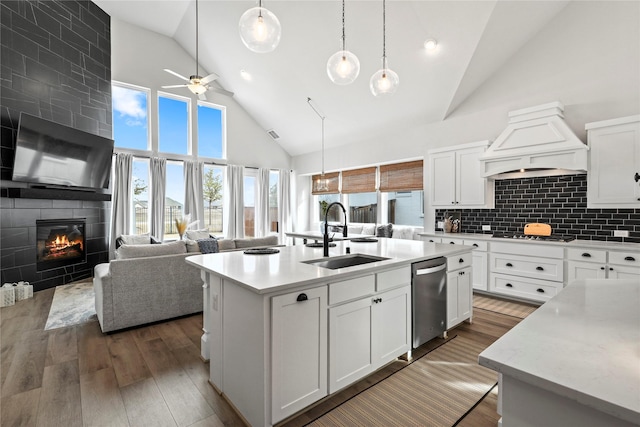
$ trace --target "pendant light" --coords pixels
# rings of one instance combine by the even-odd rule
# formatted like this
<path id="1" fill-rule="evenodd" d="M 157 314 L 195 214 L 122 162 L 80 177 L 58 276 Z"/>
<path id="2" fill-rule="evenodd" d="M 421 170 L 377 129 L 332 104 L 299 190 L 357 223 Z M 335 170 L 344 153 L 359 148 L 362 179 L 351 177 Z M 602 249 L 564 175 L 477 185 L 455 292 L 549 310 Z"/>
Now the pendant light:
<path id="1" fill-rule="evenodd" d="M 337 52 L 330 57 L 327 63 L 327 74 L 332 82 L 339 85 L 346 85 L 350 84 L 358 77 L 360 70 L 360 64 L 356 55 L 351 52 L 346 50 L 345 43 L 345 0 L 342 0 L 342 49 Z"/>
<path id="2" fill-rule="evenodd" d="M 311 98 L 307 97 L 307 101 L 310 106 L 318 116 L 321 120 L 321 173 L 316 183 L 315 188 L 316 191 L 324 192 L 329 190 L 328 180 L 325 176 L 324 163 L 324 124 L 325 116 L 321 112 L 317 106 L 315 106 Z"/>
<path id="3" fill-rule="evenodd" d="M 383 45 L 382 68 L 375 73 L 370 80 L 370 90 L 374 96 L 383 96 L 395 93 L 399 84 L 399 79 L 398 75 L 387 67 L 386 48 L 386 2 L 383 0 Z"/>
<path id="4" fill-rule="evenodd" d="M 277 16 L 267 9 L 262 7 L 262 0 L 259 0 L 259 6 L 247 10 L 241 17 L 239 23 L 239 29 L 241 38 L 246 47 L 250 50 L 257 53 L 267 53 L 273 51 L 279 43 L 281 35 L 281 26 Z"/>

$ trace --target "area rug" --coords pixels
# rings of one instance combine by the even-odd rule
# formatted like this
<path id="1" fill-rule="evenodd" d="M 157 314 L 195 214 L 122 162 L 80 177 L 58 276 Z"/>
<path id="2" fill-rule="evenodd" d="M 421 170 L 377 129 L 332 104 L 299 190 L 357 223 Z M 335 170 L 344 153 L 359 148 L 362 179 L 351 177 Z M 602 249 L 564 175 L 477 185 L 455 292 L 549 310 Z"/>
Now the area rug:
<path id="1" fill-rule="evenodd" d="M 473 303 L 473 307 L 478 309 L 490 311 L 523 319 L 535 311 L 539 307 L 532 304 L 513 302 L 502 299 L 482 296 L 480 295 L 474 294 Z"/>
<path id="2" fill-rule="evenodd" d="M 307 425 L 317 426 L 452 426 L 462 417 L 497 384 L 497 373 L 477 364 L 477 356 L 486 347 L 460 336 L 456 336 L 439 347 L 381 382 L 357 395 L 331 411 Z"/>
<path id="3" fill-rule="evenodd" d="M 71 326 L 97 320 L 94 301 L 95 297 L 91 278 L 83 280 L 56 287 L 48 318 L 44 329 L 47 330 Z"/>

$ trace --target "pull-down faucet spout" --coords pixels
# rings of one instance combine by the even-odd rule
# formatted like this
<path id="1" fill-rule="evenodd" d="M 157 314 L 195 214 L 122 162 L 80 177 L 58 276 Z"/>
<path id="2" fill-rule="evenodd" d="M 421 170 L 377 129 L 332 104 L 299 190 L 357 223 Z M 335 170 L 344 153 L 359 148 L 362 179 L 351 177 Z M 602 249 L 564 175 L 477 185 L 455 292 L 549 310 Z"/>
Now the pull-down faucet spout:
<path id="1" fill-rule="evenodd" d="M 344 206 L 339 202 L 333 202 L 329 204 L 325 212 L 324 223 L 323 246 L 323 256 L 328 258 L 329 254 L 329 244 L 328 227 L 327 216 L 328 218 L 328 213 L 332 206 L 336 205 L 340 206 L 343 212 L 344 216 L 343 237 L 347 238 L 347 221 L 346 210 Z"/>

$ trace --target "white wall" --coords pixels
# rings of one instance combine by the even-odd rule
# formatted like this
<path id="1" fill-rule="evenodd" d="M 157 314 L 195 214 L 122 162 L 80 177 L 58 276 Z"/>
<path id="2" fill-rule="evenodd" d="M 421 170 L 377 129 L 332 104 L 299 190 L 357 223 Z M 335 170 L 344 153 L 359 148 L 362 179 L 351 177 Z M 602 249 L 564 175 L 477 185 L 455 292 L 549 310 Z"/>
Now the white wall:
<path id="1" fill-rule="evenodd" d="M 116 19 L 112 19 L 111 26 L 112 56 L 112 80 L 146 87 L 152 90 L 150 106 L 152 127 L 157 123 L 157 106 L 156 91 L 160 90 L 182 96 L 190 96 L 194 104 L 198 98 L 185 88 L 169 89 L 160 89 L 164 85 L 180 84 L 181 80 L 162 70 L 168 68 L 187 77 L 195 72 L 195 60 L 187 53 L 171 38 L 141 28 Z M 280 169 L 291 169 L 291 158 L 255 121 L 233 98 L 209 91 L 206 100 L 226 107 L 227 131 L 227 158 L 229 164 Z M 201 70 L 201 75 L 207 75 L 206 70 Z"/>
<path id="2" fill-rule="evenodd" d="M 595 2 L 579 1 L 571 3 L 537 35 L 533 38 L 496 74 L 492 76 L 448 117 L 441 122 L 431 123 L 399 123 L 375 139 L 325 151 L 325 171 L 331 171 L 425 156 L 428 149 L 482 140 L 494 140 L 506 126 L 508 111 L 556 101 L 565 103 L 565 120 L 582 140 L 586 141 L 585 123 L 636 114 L 640 113 L 640 2 Z M 318 173 L 320 168 L 320 152 L 293 157 L 293 168 L 301 175 Z"/>

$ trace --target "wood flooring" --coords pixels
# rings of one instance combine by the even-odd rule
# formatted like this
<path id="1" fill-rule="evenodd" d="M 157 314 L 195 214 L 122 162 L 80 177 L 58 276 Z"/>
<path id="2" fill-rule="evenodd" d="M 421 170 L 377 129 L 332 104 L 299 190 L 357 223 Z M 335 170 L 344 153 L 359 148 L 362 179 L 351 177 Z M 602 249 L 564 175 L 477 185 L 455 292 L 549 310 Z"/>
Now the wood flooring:
<path id="1" fill-rule="evenodd" d="M 201 314 L 108 334 L 102 333 L 97 322 L 46 331 L 44 329 L 53 296 L 54 288 L 34 293 L 34 297 L 0 309 L 0 426 L 197 426 L 242 426 L 242 420 L 208 382 L 208 365 L 200 360 Z M 473 324 L 463 323 L 448 334 L 459 334 L 487 346 L 518 323 L 521 319 L 475 309 Z M 406 362 L 397 361 L 281 424 L 285 426 L 302 426 L 349 398 L 404 366 Z M 499 418 L 496 412 L 497 393 L 494 388 L 458 425 L 468 427 L 495 427 Z M 413 352 L 418 357 L 444 341 L 436 338 Z"/>

